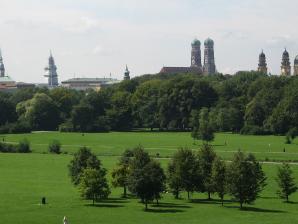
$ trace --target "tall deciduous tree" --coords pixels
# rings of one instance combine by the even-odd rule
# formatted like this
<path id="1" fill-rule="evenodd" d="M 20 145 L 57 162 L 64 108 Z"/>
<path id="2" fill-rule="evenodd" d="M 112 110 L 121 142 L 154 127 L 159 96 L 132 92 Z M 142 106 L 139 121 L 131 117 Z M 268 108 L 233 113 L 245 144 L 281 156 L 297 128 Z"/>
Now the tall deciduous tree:
<path id="1" fill-rule="evenodd" d="M 282 199 L 286 199 L 287 202 L 289 202 L 289 196 L 297 191 L 298 189 L 293 176 L 293 172 L 290 167 L 288 163 L 283 163 L 282 167 L 280 167 L 278 168 L 277 181 L 278 184 L 280 189 L 277 192 L 277 193 Z"/>
<path id="2" fill-rule="evenodd" d="M 123 187 L 123 197 L 126 198 L 127 196 L 127 189 L 129 174 L 131 157 L 133 156 L 133 152 L 129 151 L 131 150 L 126 150 L 121 157 L 118 163 L 116 168 L 113 169 L 112 174 L 112 183 L 114 187 Z"/>
<path id="3" fill-rule="evenodd" d="M 233 159 L 229 167 L 228 176 L 228 182 L 229 192 L 240 204 L 240 208 L 243 208 L 243 204 L 247 203 L 248 204 L 254 202 L 258 198 L 260 193 L 266 185 L 266 178 L 261 166 L 256 160 L 254 156 L 250 154 L 247 157 L 243 152 L 239 152 L 235 154 Z"/>
<path id="4" fill-rule="evenodd" d="M 131 163 L 131 169 L 128 181 L 128 185 L 131 192 L 141 199 L 141 200 L 145 205 L 145 209 L 149 208 L 148 207 L 148 203 L 156 199 L 157 203 L 161 196 L 161 194 L 165 189 L 165 176 L 163 170 L 160 165 L 160 164 L 155 161 L 151 160 L 148 154 L 142 149 L 140 148 L 135 150 L 134 157 Z"/>
<path id="5" fill-rule="evenodd" d="M 106 175 L 106 170 L 102 168 L 101 169 L 97 169 L 87 168 L 88 169 L 84 169 L 80 178 L 79 188 L 81 195 L 84 199 L 92 200 L 94 206 L 95 201 L 99 200 L 100 199 L 106 199 L 110 193 L 111 193 L 107 182 Z"/>
<path id="6" fill-rule="evenodd" d="M 201 180 L 200 175 L 198 171 L 199 166 L 198 165 L 198 161 L 193 151 L 189 149 L 185 148 L 180 148 L 174 155 L 172 160 L 169 164 L 168 169 L 168 173 L 169 185 L 176 198 L 179 198 L 179 193 L 182 189 L 186 191 L 188 195 L 188 199 L 190 199 L 190 193 L 194 192 L 197 186 L 201 184 Z"/>
<path id="7" fill-rule="evenodd" d="M 212 177 L 211 175 L 212 181 L 213 189 L 218 195 L 221 200 L 223 206 L 224 198 L 224 197 L 226 193 L 226 183 L 227 185 L 226 178 L 227 178 L 226 175 L 227 175 L 225 162 L 223 161 L 218 157 L 214 160 L 212 168 Z"/>
<path id="8" fill-rule="evenodd" d="M 73 158 L 68 166 L 69 170 L 69 174 L 74 185 L 78 185 L 80 181 L 81 176 L 84 170 L 84 169 L 89 168 L 100 170 L 101 168 L 101 164 L 100 160 L 97 159 L 96 155 L 93 154 L 90 149 L 89 149 L 85 147 L 81 147 L 77 153 L 75 153 Z"/>
<path id="9" fill-rule="evenodd" d="M 212 169 L 213 163 L 216 157 L 216 154 L 211 146 L 207 144 L 204 144 L 201 148 L 199 152 L 198 157 L 200 168 L 200 172 L 202 177 L 203 183 L 203 189 L 200 190 L 208 193 L 208 198 L 210 201 L 211 197 L 211 193 L 215 192 L 214 191 L 214 188 L 212 178 Z"/>

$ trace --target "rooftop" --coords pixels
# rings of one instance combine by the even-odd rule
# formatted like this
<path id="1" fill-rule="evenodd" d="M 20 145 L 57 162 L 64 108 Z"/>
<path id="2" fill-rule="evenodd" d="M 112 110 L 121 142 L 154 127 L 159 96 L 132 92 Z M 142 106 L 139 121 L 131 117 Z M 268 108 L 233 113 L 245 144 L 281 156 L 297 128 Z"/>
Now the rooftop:
<path id="1" fill-rule="evenodd" d="M 8 76 L 3 76 L 5 77 L 0 77 L 0 83 L 7 83 L 16 82 Z"/>

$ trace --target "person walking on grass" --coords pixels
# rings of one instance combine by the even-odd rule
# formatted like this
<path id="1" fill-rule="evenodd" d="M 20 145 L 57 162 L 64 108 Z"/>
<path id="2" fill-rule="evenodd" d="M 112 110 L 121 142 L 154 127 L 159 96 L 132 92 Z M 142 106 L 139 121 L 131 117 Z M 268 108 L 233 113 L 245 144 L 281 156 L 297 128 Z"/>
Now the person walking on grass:
<path id="1" fill-rule="evenodd" d="M 65 215 L 63 219 L 63 224 L 68 224 L 68 221 Z"/>

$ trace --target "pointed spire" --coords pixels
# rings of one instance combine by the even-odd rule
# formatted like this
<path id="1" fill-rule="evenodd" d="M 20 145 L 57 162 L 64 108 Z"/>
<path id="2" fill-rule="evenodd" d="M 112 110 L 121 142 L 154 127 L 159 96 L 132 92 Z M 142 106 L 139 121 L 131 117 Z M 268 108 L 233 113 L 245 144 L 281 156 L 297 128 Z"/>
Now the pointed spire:
<path id="1" fill-rule="evenodd" d="M 124 74 L 124 80 L 130 80 L 130 70 L 129 72 L 128 67 L 126 64 L 126 68 Z"/>

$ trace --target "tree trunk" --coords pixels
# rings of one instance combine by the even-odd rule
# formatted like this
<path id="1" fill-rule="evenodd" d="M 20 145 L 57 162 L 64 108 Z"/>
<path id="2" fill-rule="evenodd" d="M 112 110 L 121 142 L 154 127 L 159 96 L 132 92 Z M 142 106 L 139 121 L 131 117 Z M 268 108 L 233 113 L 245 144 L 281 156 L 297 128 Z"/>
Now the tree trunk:
<path id="1" fill-rule="evenodd" d="M 211 194 L 208 190 L 208 200 L 211 200 Z"/>
<path id="2" fill-rule="evenodd" d="M 145 210 L 149 209 L 148 208 L 148 204 L 146 199 L 145 201 Z"/>
<path id="3" fill-rule="evenodd" d="M 221 203 L 223 207 L 224 203 L 224 200 L 223 199 L 225 198 L 221 197 Z"/>
<path id="4" fill-rule="evenodd" d="M 95 198 L 93 196 L 93 207 L 95 203 Z"/>
<path id="5" fill-rule="evenodd" d="M 240 201 L 240 209 L 243 209 L 243 203 L 244 202 Z"/>
<path id="6" fill-rule="evenodd" d="M 286 195 L 287 204 L 289 201 L 289 197 L 290 196 Z"/>
<path id="7" fill-rule="evenodd" d="M 175 199 L 179 199 L 179 191 L 176 191 L 175 194 Z"/>
<path id="8" fill-rule="evenodd" d="M 190 198 L 190 193 L 191 192 L 187 191 L 188 197 L 188 201 Z"/>
<path id="9" fill-rule="evenodd" d="M 156 204 L 159 205 L 159 201 L 157 197 L 156 200 Z"/>
<path id="10" fill-rule="evenodd" d="M 123 197 L 126 198 L 127 196 L 127 190 L 125 185 L 123 188 L 124 192 L 123 193 Z"/>

